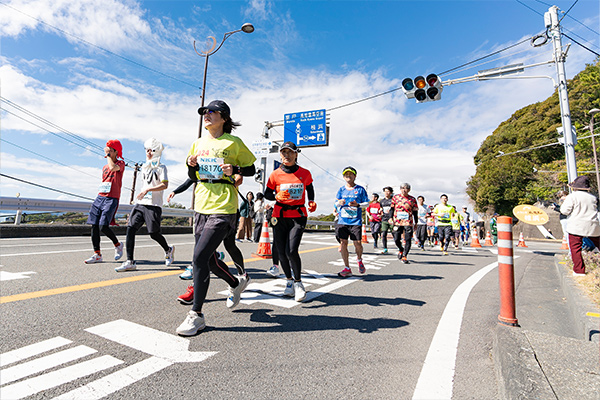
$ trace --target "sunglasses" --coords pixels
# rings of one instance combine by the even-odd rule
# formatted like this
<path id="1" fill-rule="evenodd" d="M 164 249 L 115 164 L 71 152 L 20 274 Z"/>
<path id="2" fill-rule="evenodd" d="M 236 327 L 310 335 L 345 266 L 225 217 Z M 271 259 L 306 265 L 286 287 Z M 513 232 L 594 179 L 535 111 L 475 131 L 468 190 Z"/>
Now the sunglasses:
<path id="1" fill-rule="evenodd" d="M 202 115 L 209 115 L 214 114 L 219 112 L 217 111 L 215 111 L 206 109 L 206 110 L 203 111 Z"/>

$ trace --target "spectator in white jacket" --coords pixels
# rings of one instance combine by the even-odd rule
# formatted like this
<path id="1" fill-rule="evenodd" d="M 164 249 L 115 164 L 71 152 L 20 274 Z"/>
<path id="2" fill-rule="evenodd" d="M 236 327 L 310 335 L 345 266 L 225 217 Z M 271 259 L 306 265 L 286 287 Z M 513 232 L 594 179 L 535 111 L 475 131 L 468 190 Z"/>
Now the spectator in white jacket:
<path id="1" fill-rule="evenodd" d="M 568 234 L 568 239 L 570 251 L 574 266 L 573 269 L 573 275 L 578 276 L 585 275 L 585 267 L 581 252 L 582 248 L 583 238 L 588 237 L 596 246 L 600 248 L 600 224 L 598 212 L 598 200 L 593 194 L 589 193 L 590 187 L 589 178 L 586 176 L 580 176 L 569 185 L 573 191 L 564 200 L 560 208 L 561 213 L 568 216 L 566 229 Z"/>
<path id="2" fill-rule="evenodd" d="M 254 213 L 255 211 L 254 220 L 254 224 L 255 222 L 253 237 L 255 243 L 258 243 L 260 239 L 262 227 L 264 221 L 264 217 L 266 202 L 265 204 L 264 196 L 260 191 L 256 195 L 256 200 L 254 203 Z"/>

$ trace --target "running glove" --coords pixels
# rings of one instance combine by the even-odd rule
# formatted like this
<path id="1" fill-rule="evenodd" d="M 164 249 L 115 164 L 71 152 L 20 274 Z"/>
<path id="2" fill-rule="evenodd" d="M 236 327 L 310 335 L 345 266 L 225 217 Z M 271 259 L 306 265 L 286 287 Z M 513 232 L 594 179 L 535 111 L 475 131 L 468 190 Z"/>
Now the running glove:
<path id="1" fill-rule="evenodd" d="M 286 190 L 282 191 L 280 191 L 276 194 L 275 198 L 276 200 L 281 202 L 282 201 L 288 200 L 290 197 L 290 193 Z"/>
<path id="2" fill-rule="evenodd" d="M 313 212 L 316 210 L 317 206 L 316 202 L 313 201 L 309 201 L 308 204 L 308 211 L 312 213 Z"/>

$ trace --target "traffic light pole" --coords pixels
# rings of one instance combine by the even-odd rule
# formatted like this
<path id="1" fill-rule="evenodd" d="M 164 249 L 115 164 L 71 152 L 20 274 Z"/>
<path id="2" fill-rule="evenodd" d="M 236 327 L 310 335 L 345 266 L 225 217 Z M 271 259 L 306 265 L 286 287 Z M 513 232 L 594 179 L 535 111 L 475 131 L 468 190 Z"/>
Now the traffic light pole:
<path id="1" fill-rule="evenodd" d="M 557 69 L 558 83 L 558 95 L 560 104 L 561 118 L 564 135 L 564 143 L 568 180 L 570 184 L 577 176 L 577 171 L 574 147 L 575 140 L 574 139 L 568 97 L 566 73 L 564 64 L 566 53 L 562 49 L 562 45 L 560 29 L 560 22 L 558 18 L 558 7 L 552 6 L 544 17 L 546 26 L 548 29 L 548 33 L 552 40 L 554 51 L 554 60 Z"/>

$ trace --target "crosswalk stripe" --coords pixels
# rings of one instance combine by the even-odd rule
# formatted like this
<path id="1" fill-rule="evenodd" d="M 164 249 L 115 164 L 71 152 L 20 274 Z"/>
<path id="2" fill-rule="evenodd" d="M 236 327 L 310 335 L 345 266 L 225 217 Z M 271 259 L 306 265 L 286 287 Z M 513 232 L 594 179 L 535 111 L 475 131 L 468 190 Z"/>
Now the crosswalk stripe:
<path id="1" fill-rule="evenodd" d="M 105 355 L 97 358 L 67 367 L 39 376 L 22 381 L 11 385 L 0 387 L 0 398 L 5 399 L 20 399 L 40 392 L 75 380 L 115 366 L 124 362 L 109 355 Z"/>
<path id="2" fill-rule="evenodd" d="M 0 369 L 8 365 L 28 358 L 72 343 L 72 341 L 61 337 L 56 337 L 51 339 L 46 340 L 1 354 L 0 355 Z"/>
<path id="3" fill-rule="evenodd" d="M 81 345 L 76 347 L 59 352 L 37 359 L 7 368 L 0 371 L 0 385 L 4 385 L 23 378 L 54 367 L 61 365 L 97 352 L 98 351 L 83 345 Z"/>

